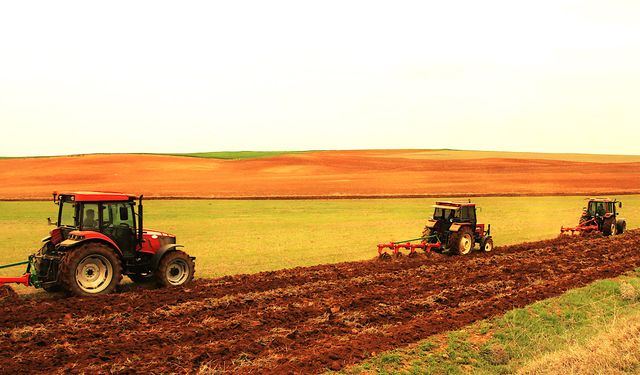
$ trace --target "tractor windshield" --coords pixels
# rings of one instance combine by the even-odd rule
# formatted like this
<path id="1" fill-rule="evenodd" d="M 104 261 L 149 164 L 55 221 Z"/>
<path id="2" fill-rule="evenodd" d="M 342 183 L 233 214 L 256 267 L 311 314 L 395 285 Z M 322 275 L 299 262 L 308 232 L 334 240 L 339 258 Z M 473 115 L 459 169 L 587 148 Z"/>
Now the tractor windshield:
<path id="1" fill-rule="evenodd" d="M 589 216 L 603 216 L 607 212 L 606 207 L 606 203 L 604 202 L 590 201 L 588 207 L 588 212 Z"/>
<path id="2" fill-rule="evenodd" d="M 445 209 L 438 207 L 436 207 L 434 212 L 433 219 L 438 220 L 447 220 L 455 218 L 460 218 L 460 210 L 458 209 Z"/>
<path id="3" fill-rule="evenodd" d="M 76 203 L 72 201 L 62 201 L 61 199 L 60 204 L 61 205 L 60 212 L 60 221 L 59 226 L 66 226 L 73 227 L 77 226 L 76 223 Z"/>

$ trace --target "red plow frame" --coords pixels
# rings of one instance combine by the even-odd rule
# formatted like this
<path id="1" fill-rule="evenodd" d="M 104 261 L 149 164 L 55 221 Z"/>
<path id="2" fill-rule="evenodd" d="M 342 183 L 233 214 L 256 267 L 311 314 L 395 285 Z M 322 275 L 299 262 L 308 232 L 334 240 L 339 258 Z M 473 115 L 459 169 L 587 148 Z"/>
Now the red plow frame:
<path id="1" fill-rule="evenodd" d="M 27 265 L 27 270 L 22 276 L 18 277 L 0 277 L 0 287 L 1 287 L 7 284 L 21 284 L 27 286 L 31 286 L 40 287 L 41 285 L 36 274 L 31 272 L 32 267 L 35 271 L 33 254 L 32 256 L 30 256 L 28 261 L 19 262 L 0 266 L 0 269 L 13 267 L 21 265 Z"/>
<path id="2" fill-rule="evenodd" d="M 399 257 L 403 255 L 399 250 L 409 250 L 408 256 L 412 257 L 417 255 L 417 249 L 422 249 L 425 253 L 429 252 L 433 249 L 442 249 L 442 244 L 436 237 L 437 243 L 427 243 L 428 238 L 421 237 L 415 239 L 379 244 L 377 245 L 379 258 L 384 259 L 390 258 L 392 256 L 385 249 L 391 250 L 394 257 Z M 420 243 L 410 243 L 413 241 L 417 241 L 420 240 Z"/>
<path id="3" fill-rule="evenodd" d="M 591 219 L 586 221 L 582 223 L 575 227 L 561 227 L 561 234 L 565 234 L 565 233 L 573 235 L 576 234 L 594 232 L 599 230 L 595 217 Z"/>

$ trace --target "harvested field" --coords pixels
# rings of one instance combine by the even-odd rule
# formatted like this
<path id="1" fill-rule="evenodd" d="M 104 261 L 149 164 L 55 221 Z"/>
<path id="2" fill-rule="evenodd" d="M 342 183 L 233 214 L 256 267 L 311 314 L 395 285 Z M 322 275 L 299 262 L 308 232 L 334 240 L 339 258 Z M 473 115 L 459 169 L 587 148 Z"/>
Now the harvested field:
<path id="1" fill-rule="evenodd" d="M 55 300 L 22 299 L 0 304 L 0 371 L 8 373 L 105 372 L 168 372 L 189 373 L 197 371 L 231 373 L 312 373 L 352 364 L 381 351 L 410 344 L 433 334 L 454 329 L 563 292 L 601 278 L 612 277 L 640 266 L 640 230 L 633 230 L 615 238 L 589 237 L 564 237 L 503 247 L 492 252 L 453 257 L 435 254 L 384 262 L 376 260 L 325 265 L 197 281 L 185 289 L 129 290 L 118 294 L 87 299 L 71 298 Z"/>
<path id="2" fill-rule="evenodd" d="M 386 150 L 363 150 L 359 151 L 327 151 L 280 155 L 256 159 L 228 160 L 160 155 L 144 155 L 110 154 L 40 158 L 21 158 L 0 160 L 0 180 L 12 183 L 0 185 L 0 199 L 50 199 L 52 190 L 63 191 L 95 190 L 130 192 L 152 197 L 236 198 L 317 197 L 346 197 L 509 195 L 564 195 L 569 192 L 573 195 L 607 195 L 625 193 L 639 193 L 640 156 L 547 154 L 432 150 L 428 151 Z M 135 180 L 135 191 L 131 190 Z"/>

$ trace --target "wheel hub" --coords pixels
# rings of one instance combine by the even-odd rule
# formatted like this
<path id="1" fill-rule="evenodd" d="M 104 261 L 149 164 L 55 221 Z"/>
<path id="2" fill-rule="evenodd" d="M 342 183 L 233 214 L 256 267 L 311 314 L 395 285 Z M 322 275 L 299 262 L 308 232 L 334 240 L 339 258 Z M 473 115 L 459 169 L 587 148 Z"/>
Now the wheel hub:
<path id="1" fill-rule="evenodd" d="M 93 254 L 87 256 L 80 261 L 76 269 L 76 281 L 78 285 L 84 292 L 91 293 L 99 293 L 108 287 L 113 277 L 113 268 L 111 264 L 103 255 Z"/>
<path id="2" fill-rule="evenodd" d="M 168 265 L 166 272 L 166 278 L 168 282 L 172 285 L 180 285 L 184 283 L 188 277 L 189 273 L 189 269 L 187 263 L 182 259 L 176 259 Z"/>
<path id="3" fill-rule="evenodd" d="M 468 253 L 471 249 L 471 239 L 469 234 L 463 236 L 460 243 L 462 252 L 464 254 Z"/>

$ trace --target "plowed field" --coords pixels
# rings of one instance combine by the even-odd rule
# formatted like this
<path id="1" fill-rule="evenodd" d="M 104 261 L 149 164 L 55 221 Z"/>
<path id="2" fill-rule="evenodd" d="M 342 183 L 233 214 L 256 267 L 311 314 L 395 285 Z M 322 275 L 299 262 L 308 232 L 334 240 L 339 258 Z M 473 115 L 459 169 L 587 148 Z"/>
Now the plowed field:
<path id="1" fill-rule="evenodd" d="M 118 372 L 125 373 L 191 373 L 199 370 L 235 373 L 312 373 L 341 368 L 384 350 L 404 346 L 440 332 L 448 331 L 563 292 L 601 278 L 613 277 L 640 265 L 640 229 L 614 238 L 590 237 L 566 237 L 498 248 L 491 253 L 474 253 L 469 256 L 425 255 L 397 260 L 354 262 L 200 280 L 183 289 L 129 290 L 117 294 L 86 299 L 68 298 L 54 300 L 14 299 L 8 297 L 0 302 L 0 371 L 4 373 Z"/>

